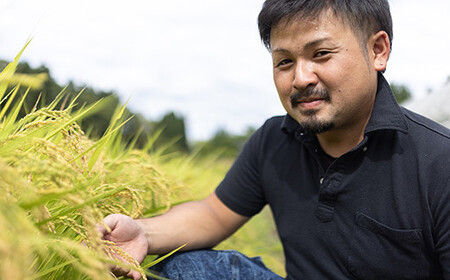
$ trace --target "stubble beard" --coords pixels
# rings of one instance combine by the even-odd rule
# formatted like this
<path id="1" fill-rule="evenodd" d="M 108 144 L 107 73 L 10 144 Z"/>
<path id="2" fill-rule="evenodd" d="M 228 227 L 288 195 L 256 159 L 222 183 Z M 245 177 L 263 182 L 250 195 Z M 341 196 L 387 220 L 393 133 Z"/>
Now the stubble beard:
<path id="1" fill-rule="evenodd" d="M 318 134 L 326 132 L 332 130 L 335 126 L 334 122 L 332 121 L 322 120 L 318 119 L 316 115 L 317 111 L 315 110 L 308 110 L 307 112 L 303 111 L 302 114 L 306 117 L 300 121 L 299 122 L 300 126 L 301 125 L 305 132 L 312 134 Z"/>
<path id="2" fill-rule="evenodd" d="M 301 125 L 305 132 L 313 134 L 318 134 L 323 133 L 329 131 L 335 127 L 334 121 L 330 120 L 322 120 L 317 117 L 318 111 L 317 109 L 300 109 L 300 113 L 302 116 L 301 120 L 297 120 L 300 125 Z M 327 103 L 331 103 L 331 96 L 329 92 L 325 89 L 306 88 L 305 90 L 299 91 L 291 96 L 291 103 L 293 110 L 299 106 L 297 101 L 303 98 L 307 98 L 311 97 L 323 99 Z"/>

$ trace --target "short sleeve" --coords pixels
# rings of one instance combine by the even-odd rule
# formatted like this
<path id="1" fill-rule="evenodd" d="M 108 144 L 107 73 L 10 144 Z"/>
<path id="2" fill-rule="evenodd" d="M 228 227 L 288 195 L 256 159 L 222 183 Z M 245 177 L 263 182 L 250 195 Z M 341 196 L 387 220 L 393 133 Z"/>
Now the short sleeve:
<path id="1" fill-rule="evenodd" d="M 223 180 L 216 189 L 216 194 L 221 201 L 229 208 L 233 211 L 244 216 L 250 217 L 258 213 L 265 206 L 266 202 L 262 188 L 259 164 L 260 152 L 260 146 L 262 134 L 261 132 L 262 128 L 260 128 L 249 139 L 244 146 L 241 152 Z"/>

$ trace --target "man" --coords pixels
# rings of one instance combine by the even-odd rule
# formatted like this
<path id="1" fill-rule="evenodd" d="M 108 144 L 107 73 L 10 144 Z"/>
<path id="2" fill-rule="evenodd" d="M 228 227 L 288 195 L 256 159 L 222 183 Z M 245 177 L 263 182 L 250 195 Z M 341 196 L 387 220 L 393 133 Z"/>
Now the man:
<path id="1" fill-rule="evenodd" d="M 389 57 L 392 38 L 392 24 L 387 0 L 267 0 L 258 18 L 261 38 L 272 54 L 274 81 L 281 101 L 288 115 L 271 118 L 251 137 L 236 161 L 216 191 L 204 200 L 183 204 L 156 218 L 135 220 L 119 215 L 108 216 L 105 220 L 112 230 L 105 238 L 114 241 L 140 262 L 148 254 L 163 254 L 187 242 L 186 250 L 211 248 L 234 232 L 267 204 L 271 207 L 285 252 L 287 279 L 450 279 L 450 134 L 449 130 L 398 106 L 383 75 Z M 174 279 L 282 279 L 267 269 L 257 260 L 247 258 L 237 253 L 202 250 L 179 254 L 156 268 L 163 271 L 161 275 Z M 128 272 L 129 277 L 140 278 L 135 272 Z"/>

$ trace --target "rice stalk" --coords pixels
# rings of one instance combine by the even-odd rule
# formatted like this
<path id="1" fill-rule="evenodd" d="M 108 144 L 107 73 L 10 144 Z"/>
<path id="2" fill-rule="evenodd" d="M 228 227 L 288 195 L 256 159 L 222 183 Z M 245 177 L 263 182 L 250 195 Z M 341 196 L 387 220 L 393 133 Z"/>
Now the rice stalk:
<path id="1" fill-rule="evenodd" d="M 0 279 L 114 279 L 109 270 L 110 263 L 139 271 L 145 280 L 145 270 L 129 256 L 113 243 L 102 240 L 97 227 L 108 213 L 121 213 L 137 218 L 154 209 L 168 209 L 175 192 L 171 189 L 179 184 L 166 177 L 149 154 L 144 151 L 136 151 L 118 144 L 120 131 L 126 120 L 124 116 L 124 107 L 117 109 L 109 128 L 101 139 L 94 141 L 86 137 L 77 122 L 99 107 L 100 102 L 74 111 L 76 97 L 66 108 L 56 109 L 56 104 L 64 97 L 62 92 L 49 106 L 42 108 L 35 107 L 23 119 L 17 120 L 18 112 L 25 97 L 15 100 L 20 83 L 5 97 L 0 115 L 0 189 L 4 194 L 0 199 L 0 227 L 7 230 L 0 231 Z M 11 84 L 19 81 L 30 86 L 40 85 L 31 82 L 43 76 L 29 77 L 14 75 L 18 57 L 0 74 L 0 100 Z"/>

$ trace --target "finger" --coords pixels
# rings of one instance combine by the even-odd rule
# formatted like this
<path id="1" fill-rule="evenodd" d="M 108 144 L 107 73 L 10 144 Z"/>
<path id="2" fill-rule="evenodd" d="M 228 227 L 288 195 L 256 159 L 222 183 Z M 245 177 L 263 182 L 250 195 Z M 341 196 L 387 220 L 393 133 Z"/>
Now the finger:
<path id="1" fill-rule="evenodd" d="M 122 267 L 115 265 L 111 265 L 110 267 L 110 271 L 116 276 L 125 276 L 131 278 L 135 280 L 140 280 L 141 278 L 141 274 L 137 271 L 132 270 Z"/>
<path id="2" fill-rule="evenodd" d="M 105 225 L 109 227 L 112 230 L 116 227 L 119 221 L 120 216 L 122 216 L 123 215 L 115 214 L 111 214 L 107 216 L 106 216 L 103 221 Z"/>
<path id="3" fill-rule="evenodd" d="M 101 233 L 103 237 L 108 234 L 116 227 L 117 223 L 117 217 L 113 214 L 111 214 L 104 218 L 103 223 L 99 224 L 96 225 L 96 230 Z"/>
<path id="4" fill-rule="evenodd" d="M 130 271 L 127 275 L 127 277 L 131 278 L 135 280 L 140 280 L 141 278 L 141 274 L 139 272 L 135 271 Z"/>
<path id="5" fill-rule="evenodd" d="M 110 266 L 110 270 L 115 276 L 119 277 L 120 276 L 125 276 L 130 277 L 127 275 L 132 275 L 130 269 L 126 268 L 116 265 L 112 265 Z"/>

